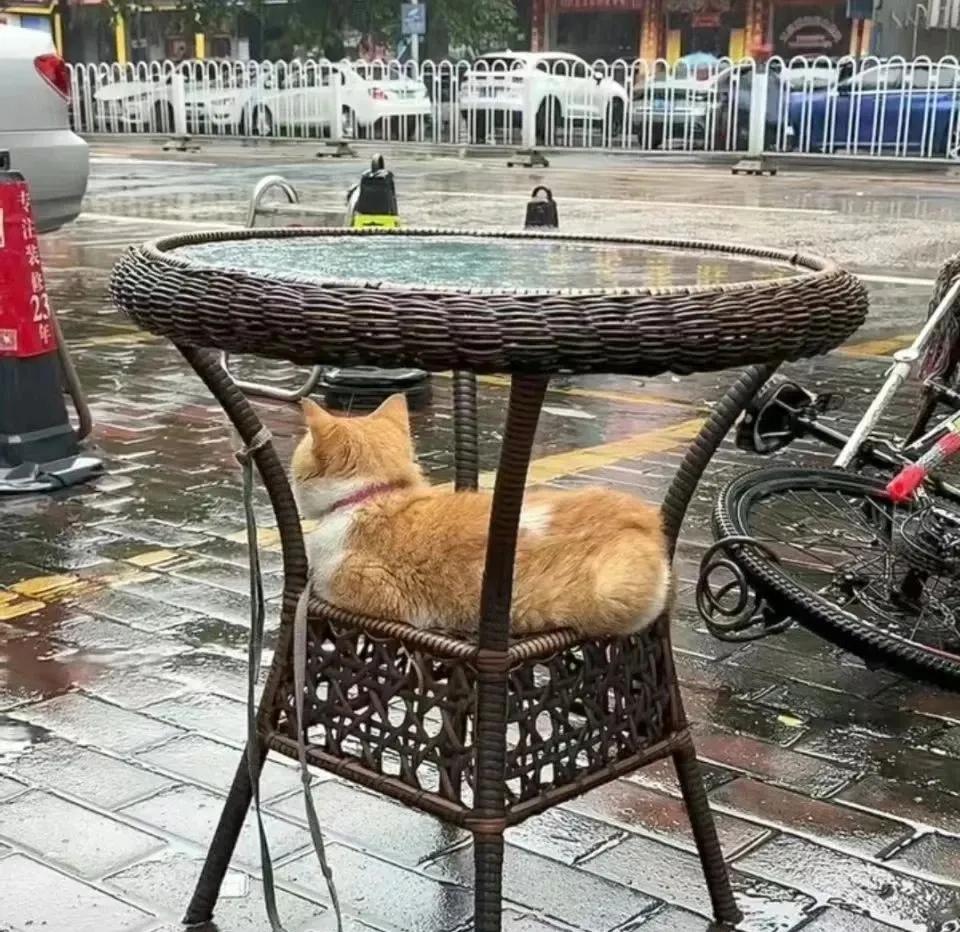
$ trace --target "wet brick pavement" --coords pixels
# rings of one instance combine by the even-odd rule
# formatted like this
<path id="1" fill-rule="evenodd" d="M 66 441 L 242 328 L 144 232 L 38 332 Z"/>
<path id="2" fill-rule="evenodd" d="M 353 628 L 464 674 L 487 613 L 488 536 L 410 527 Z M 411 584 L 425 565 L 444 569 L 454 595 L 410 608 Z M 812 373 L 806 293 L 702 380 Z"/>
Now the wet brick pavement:
<path id="1" fill-rule="evenodd" d="M 0 925 L 2 932 L 170 932 L 177 928 L 242 746 L 245 724 L 246 556 L 237 467 L 223 415 L 170 347 L 119 319 L 106 300 L 106 276 L 127 243 L 212 222 L 239 222 L 252 180 L 277 167 L 300 181 L 313 201 L 333 208 L 359 165 L 307 165 L 295 151 L 236 149 L 198 154 L 194 163 L 126 163 L 127 150 L 98 148 L 86 217 L 44 242 L 50 289 L 91 401 L 107 474 L 89 486 L 49 497 L 0 500 Z M 924 932 L 931 916 L 960 896 L 960 698 L 865 666 L 800 629 L 742 648 L 714 640 L 704 631 L 692 607 L 692 588 L 714 494 L 751 459 L 724 447 L 700 490 L 679 551 L 680 598 L 675 633 L 678 669 L 747 932 Z M 664 167 L 583 166 L 573 158 L 550 171 L 565 227 L 744 239 L 834 252 L 860 271 L 873 272 L 874 317 L 850 349 L 792 368 L 798 379 L 845 392 L 851 418 L 884 371 L 888 352 L 917 326 L 928 289 L 923 282 L 960 235 L 954 194 L 937 179 L 836 176 L 733 181 L 721 169 L 680 170 L 684 189 L 663 185 Z M 508 932 L 706 932 L 709 909 L 676 783 L 669 765 L 661 764 L 617 781 L 510 831 L 505 888 Z M 470 927 L 472 860 L 463 833 L 326 775 L 317 773 L 314 790 L 351 932 L 464 932 Z M 732 377 L 724 374 L 679 380 L 579 379 L 554 387 L 545 408 L 532 478 L 553 485 L 609 484 L 659 498 L 706 410 Z M 521 213 L 523 193 L 539 177 L 447 159 L 398 163 L 402 203 L 414 221 L 492 226 Z M 288 932 L 333 929 L 332 914 L 309 845 L 295 769 L 279 760 L 268 763 L 263 781 L 266 818 Z M 254 834 L 247 825 L 216 916 L 221 932 L 266 930 Z M 450 382 L 437 376 L 430 405 L 414 417 L 418 450 L 436 482 L 451 478 Z M 506 383 L 489 378 L 483 382 L 482 459 L 487 471 L 495 465 Z M 268 594 L 274 611 L 280 583 L 279 552 L 263 495 L 258 497 Z M 285 457 L 299 428 L 293 406 L 257 403 Z M 789 456 L 826 462 L 825 452 L 801 443 Z M 285 367 L 258 366 L 259 377 L 290 380 Z M 627 187 L 641 207 L 617 209 Z"/>

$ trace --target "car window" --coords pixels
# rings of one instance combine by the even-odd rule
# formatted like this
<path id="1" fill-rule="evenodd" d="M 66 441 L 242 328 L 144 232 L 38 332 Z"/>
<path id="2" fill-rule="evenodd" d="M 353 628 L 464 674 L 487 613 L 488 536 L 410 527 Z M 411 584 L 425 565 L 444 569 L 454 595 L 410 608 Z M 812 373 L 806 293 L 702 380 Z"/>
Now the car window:
<path id="1" fill-rule="evenodd" d="M 512 56 L 485 56 L 477 61 L 478 69 L 482 71 L 501 72 L 505 72 L 522 67 L 522 61 Z"/>
<path id="2" fill-rule="evenodd" d="M 868 69 L 846 83 L 850 88 L 864 92 L 884 90 L 893 90 L 902 89 L 904 85 L 904 68 L 900 65 L 894 66 L 881 66 Z"/>
<path id="3" fill-rule="evenodd" d="M 946 64 L 944 65 L 934 65 L 930 77 L 931 85 L 938 88 L 947 90 L 960 89 L 960 69 L 952 65 Z"/>

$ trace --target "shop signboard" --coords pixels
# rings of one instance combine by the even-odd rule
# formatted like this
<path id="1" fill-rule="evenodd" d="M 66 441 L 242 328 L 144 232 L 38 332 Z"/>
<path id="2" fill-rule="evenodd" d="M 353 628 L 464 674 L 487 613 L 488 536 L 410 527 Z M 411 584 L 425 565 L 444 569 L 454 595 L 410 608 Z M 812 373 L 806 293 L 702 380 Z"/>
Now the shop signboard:
<path id="1" fill-rule="evenodd" d="M 637 12 L 643 9 L 646 0 L 555 0 L 554 7 L 558 12 Z"/>
<path id="2" fill-rule="evenodd" d="M 846 3 L 833 5 L 804 5 L 784 4 L 774 6 L 774 53 L 788 59 L 797 56 L 817 56 L 838 57 L 848 53 L 850 41 L 850 22 L 847 16 Z"/>

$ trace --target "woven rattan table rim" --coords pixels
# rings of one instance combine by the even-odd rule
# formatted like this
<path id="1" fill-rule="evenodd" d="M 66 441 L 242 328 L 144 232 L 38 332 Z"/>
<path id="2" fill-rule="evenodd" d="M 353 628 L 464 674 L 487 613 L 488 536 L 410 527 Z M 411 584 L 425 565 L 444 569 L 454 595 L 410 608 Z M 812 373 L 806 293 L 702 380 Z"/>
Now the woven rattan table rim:
<path id="1" fill-rule="evenodd" d="M 169 235 L 132 248 L 151 260 L 176 268 L 245 274 L 261 280 L 287 284 L 308 284 L 315 287 L 344 286 L 403 292 L 482 295 L 574 296 L 579 295 L 668 295 L 749 291 L 794 281 L 825 279 L 844 272 L 834 261 L 787 250 L 697 240 L 635 237 L 631 236 L 530 231 L 484 231 L 443 228 L 359 229 L 338 228 L 282 227 L 244 230 L 213 230 Z M 540 242 L 544 241 L 640 247 L 679 251 L 696 251 L 776 261 L 803 271 L 798 274 L 720 284 L 630 288 L 471 288 L 427 283 L 403 284 L 344 278 L 321 279 L 209 264 L 195 258 L 173 255 L 175 250 L 191 246 L 233 241 L 311 238 L 344 239 L 360 237 L 441 238 L 465 238 Z"/>

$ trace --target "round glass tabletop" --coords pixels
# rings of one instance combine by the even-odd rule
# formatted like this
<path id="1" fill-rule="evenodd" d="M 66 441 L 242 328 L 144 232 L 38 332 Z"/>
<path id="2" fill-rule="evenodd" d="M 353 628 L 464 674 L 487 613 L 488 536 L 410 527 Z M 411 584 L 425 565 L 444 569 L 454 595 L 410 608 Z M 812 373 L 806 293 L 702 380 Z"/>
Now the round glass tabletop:
<path id="1" fill-rule="evenodd" d="M 173 251 L 176 256 L 198 266 L 232 270 L 298 282 L 358 281 L 385 285 L 472 289 L 617 289 L 665 288 L 680 286 L 712 286 L 776 278 L 797 270 L 785 261 L 688 248 L 678 249 L 625 242 L 608 242 L 571 239 L 477 237 L 448 235 L 386 236 L 300 236 L 292 238 L 259 238 L 255 236 L 180 247 Z"/>

